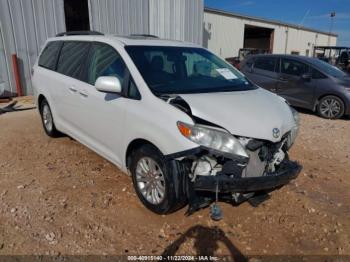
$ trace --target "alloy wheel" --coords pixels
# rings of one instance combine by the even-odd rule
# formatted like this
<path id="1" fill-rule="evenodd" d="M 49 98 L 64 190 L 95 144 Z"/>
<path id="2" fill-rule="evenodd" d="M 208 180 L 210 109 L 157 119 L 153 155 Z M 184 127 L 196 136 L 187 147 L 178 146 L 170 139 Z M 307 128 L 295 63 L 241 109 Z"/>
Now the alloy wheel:
<path id="1" fill-rule="evenodd" d="M 150 203 L 155 205 L 160 204 L 164 200 L 165 194 L 165 181 L 163 173 L 156 161 L 151 158 L 147 157 L 143 157 L 137 162 L 136 171 L 136 180 L 137 186 L 143 197 Z"/>
<path id="2" fill-rule="evenodd" d="M 335 118 L 340 112 L 341 111 L 341 107 L 340 103 L 336 99 L 331 98 L 323 100 L 320 106 L 320 110 L 321 114 L 325 117 L 331 118 Z"/>

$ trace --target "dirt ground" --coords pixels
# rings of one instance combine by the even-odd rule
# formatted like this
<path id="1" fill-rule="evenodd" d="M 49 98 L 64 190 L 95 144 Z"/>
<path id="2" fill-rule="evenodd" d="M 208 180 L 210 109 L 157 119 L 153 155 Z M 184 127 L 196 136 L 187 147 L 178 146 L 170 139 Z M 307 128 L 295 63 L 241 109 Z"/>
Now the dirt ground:
<path id="1" fill-rule="evenodd" d="M 0 255 L 13 254 L 38 254 L 65 255 L 69 254 L 122 255 L 198 254 L 217 255 L 329 255 L 350 254 L 350 120 L 325 120 L 308 113 L 301 113 L 301 132 L 291 152 L 291 158 L 299 161 L 303 166 L 302 173 L 294 182 L 271 194 L 271 198 L 257 208 L 245 203 L 237 207 L 224 203 L 220 204 L 224 213 L 224 219 L 219 222 L 213 222 L 209 217 L 209 209 L 202 210 L 189 217 L 185 216 L 186 208 L 168 216 L 159 216 L 148 211 L 137 198 L 132 185 L 131 178 L 121 172 L 113 165 L 77 142 L 67 137 L 53 139 L 46 136 L 42 128 L 39 116 L 36 110 L 0 114 Z"/>

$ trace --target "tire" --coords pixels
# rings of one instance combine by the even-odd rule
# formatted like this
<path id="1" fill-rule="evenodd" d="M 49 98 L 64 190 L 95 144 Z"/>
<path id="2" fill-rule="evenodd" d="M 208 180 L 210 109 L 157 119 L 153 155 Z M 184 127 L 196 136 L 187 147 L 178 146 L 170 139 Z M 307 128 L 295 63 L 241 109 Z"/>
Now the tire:
<path id="1" fill-rule="evenodd" d="M 56 128 L 54 122 L 53 116 L 49 105 L 46 99 L 45 99 L 41 102 L 40 107 L 40 113 L 44 130 L 47 135 L 54 138 L 58 137 L 62 135 Z"/>
<path id="2" fill-rule="evenodd" d="M 338 119 L 342 117 L 343 117 L 345 110 L 345 106 L 343 101 L 339 97 L 330 95 L 330 96 L 323 97 L 319 102 L 317 106 L 317 111 L 318 115 L 324 118 L 329 119 Z"/>
<path id="3" fill-rule="evenodd" d="M 175 181 L 174 177 L 177 173 L 167 167 L 166 160 L 160 151 L 152 145 L 144 145 L 135 150 L 131 155 L 130 170 L 132 175 L 132 179 L 135 190 L 139 198 L 145 207 L 158 214 L 167 214 L 175 211 L 184 206 L 185 202 L 183 198 L 182 200 L 176 198 L 176 192 L 181 192 L 180 188 L 176 191 L 176 187 L 180 187 Z"/>

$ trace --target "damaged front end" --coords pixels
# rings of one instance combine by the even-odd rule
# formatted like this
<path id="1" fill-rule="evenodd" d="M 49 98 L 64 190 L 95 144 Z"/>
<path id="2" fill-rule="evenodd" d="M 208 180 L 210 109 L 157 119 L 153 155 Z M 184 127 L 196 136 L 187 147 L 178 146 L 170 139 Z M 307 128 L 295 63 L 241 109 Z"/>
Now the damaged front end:
<path id="1" fill-rule="evenodd" d="M 287 152 L 292 145 L 296 136 L 297 128 L 290 131 L 283 136 L 279 142 L 275 143 L 269 141 L 243 137 L 236 137 L 221 128 L 196 117 L 192 115 L 195 125 L 191 125 L 179 122 L 178 125 L 179 130 L 184 136 L 200 145 L 195 149 L 166 156 L 172 170 L 179 170 L 177 176 L 182 186 L 184 192 L 177 192 L 178 194 L 182 193 L 186 195 L 189 201 L 189 208 L 188 213 L 192 213 L 197 210 L 209 205 L 216 199 L 220 198 L 238 204 L 263 193 L 271 191 L 284 185 L 297 177 L 302 167 L 296 162 L 290 161 Z M 181 110 L 186 109 L 186 113 L 191 114 L 190 109 L 181 99 L 175 98 L 173 101 L 179 100 L 181 104 Z"/>

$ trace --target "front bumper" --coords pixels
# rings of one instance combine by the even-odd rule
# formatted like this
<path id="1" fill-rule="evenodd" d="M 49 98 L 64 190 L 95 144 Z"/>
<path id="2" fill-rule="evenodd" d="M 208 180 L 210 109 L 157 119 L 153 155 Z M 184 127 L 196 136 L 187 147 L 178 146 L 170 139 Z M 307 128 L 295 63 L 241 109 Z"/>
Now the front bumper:
<path id="1" fill-rule="evenodd" d="M 280 166 L 277 172 L 258 177 L 233 178 L 228 175 L 224 174 L 218 174 L 215 176 L 204 176 L 198 177 L 194 183 L 194 190 L 199 191 L 210 191 L 214 192 L 217 190 L 221 193 L 242 193 L 253 192 L 272 189 L 277 188 L 286 184 L 297 177 L 300 172 L 302 167 L 296 162 L 288 161 L 284 161 Z"/>

